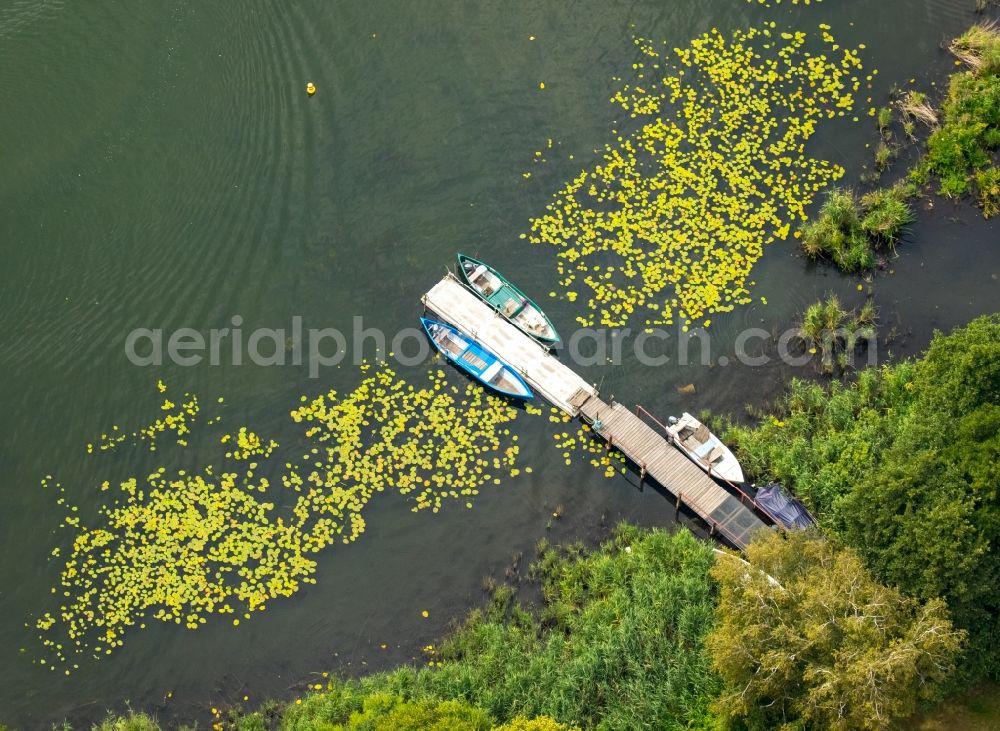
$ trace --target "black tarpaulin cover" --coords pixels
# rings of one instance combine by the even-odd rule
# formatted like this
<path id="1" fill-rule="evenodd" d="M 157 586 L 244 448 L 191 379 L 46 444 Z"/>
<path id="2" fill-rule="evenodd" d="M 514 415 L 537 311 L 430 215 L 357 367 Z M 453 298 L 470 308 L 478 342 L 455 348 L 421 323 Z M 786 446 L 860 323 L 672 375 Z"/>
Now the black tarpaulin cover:
<path id="1" fill-rule="evenodd" d="M 758 489 L 755 496 L 755 500 L 777 519 L 788 529 L 809 527 L 815 525 L 815 521 L 800 501 L 790 496 L 779 483 L 771 483 L 766 486 Z"/>

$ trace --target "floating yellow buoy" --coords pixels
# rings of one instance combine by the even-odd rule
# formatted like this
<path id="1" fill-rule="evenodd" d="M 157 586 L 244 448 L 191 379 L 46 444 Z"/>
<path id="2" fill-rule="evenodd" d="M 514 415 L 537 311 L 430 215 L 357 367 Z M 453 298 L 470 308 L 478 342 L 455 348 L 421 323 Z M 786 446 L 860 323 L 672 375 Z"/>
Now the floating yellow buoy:
<path id="1" fill-rule="evenodd" d="M 316 93 L 316 86 L 312 82 L 308 82 L 306 86 L 307 95 L 311 96 Z"/>

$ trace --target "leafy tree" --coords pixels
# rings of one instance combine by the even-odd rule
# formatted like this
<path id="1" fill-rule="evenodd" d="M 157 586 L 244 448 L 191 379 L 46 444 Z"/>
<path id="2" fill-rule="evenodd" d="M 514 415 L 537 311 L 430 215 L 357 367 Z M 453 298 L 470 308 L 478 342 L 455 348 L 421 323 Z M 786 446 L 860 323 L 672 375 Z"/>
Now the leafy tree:
<path id="1" fill-rule="evenodd" d="M 742 464 L 755 476 L 779 478 L 801 496 L 825 528 L 857 550 L 876 577 L 919 599 L 945 598 L 957 625 L 971 633 L 965 673 L 1000 675 L 1000 418 L 1000 315 L 982 317 L 946 336 L 938 334 L 921 360 L 861 372 L 856 384 L 824 387 L 795 381 L 777 412 L 755 428 L 733 427 L 726 433 L 737 445 Z"/>
<path id="2" fill-rule="evenodd" d="M 882 463 L 867 482 L 848 493 L 840 507 L 843 536 L 862 553 L 877 575 L 920 598 L 946 597 L 956 621 L 971 632 L 978 669 L 997 675 L 1000 670 L 1000 592 L 1000 494 L 1000 316 L 979 319 L 948 336 L 937 337 L 919 365 L 913 385 L 915 399 Z"/>
<path id="3" fill-rule="evenodd" d="M 756 729 L 883 729 L 913 713 L 919 700 L 932 697 L 953 668 L 964 634 L 952 628 L 944 601 L 935 599 L 922 604 L 873 580 L 853 550 L 835 548 L 834 544 L 810 532 L 797 531 L 790 534 L 764 533 L 749 545 L 746 563 L 734 556 L 719 557 L 712 571 L 721 588 L 717 625 L 706 639 L 715 667 L 727 684 L 717 706 L 724 715 Z"/>

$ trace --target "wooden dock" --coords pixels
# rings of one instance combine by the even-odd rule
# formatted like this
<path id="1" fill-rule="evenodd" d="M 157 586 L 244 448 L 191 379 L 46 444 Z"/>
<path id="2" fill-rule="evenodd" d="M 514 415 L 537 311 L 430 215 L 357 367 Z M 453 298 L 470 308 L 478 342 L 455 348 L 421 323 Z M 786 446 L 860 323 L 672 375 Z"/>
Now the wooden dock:
<path id="1" fill-rule="evenodd" d="M 621 452 L 640 469 L 640 480 L 651 478 L 676 496 L 678 511 L 683 504 L 708 524 L 711 534 L 718 535 L 737 548 L 745 548 L 754 532 L 766 525 L 755 510 L 756 505 L 745 496 L 735 497 L 692 462 L 666 439 L 659 424 L 659 431 L 639 415 L 615 402 L 609 404 L 600 399 L 595 388 L 536 342 L 486 304 L 450 273 L 422 297 L 425 307 L 475 339 L 520 373 L 537 393 L 559 409 L 573 417 L 581 417 L 592 425 L 595 433 Z"/>
<path id="2" fill-rule="evenodd" d="M 449 273 L 421 298 L 425 307 L 479 342 L 522 375 L 536 393 L 567 414 L 576 418 L 580 410 L 572 404 L 583 396 L 596 396 L 597 390 L 571 369 L 562 363 L 540 344 L 512 324 L 484 302 L 453 275 Z"/>
<path id="3" fill-rule="evenodd" d="M 747 496 L 736 497 L 715 481 L 670 443 L 662 433 L 648 423 L 638 414 L 615 402 L 608 404 L 594 395 L 580 404 L 580 416 L 594 426 L 594 432 L 623 454 L 640 469 L 640 480 L 650 477 L 676 496 L 678 510 L 684 504 L 708 524 L 712 535 L 718 534 L 740 550 L 744 549 L 755 531 L 766 526 L 754 510 L 754 505 L 746 505 Z"/>

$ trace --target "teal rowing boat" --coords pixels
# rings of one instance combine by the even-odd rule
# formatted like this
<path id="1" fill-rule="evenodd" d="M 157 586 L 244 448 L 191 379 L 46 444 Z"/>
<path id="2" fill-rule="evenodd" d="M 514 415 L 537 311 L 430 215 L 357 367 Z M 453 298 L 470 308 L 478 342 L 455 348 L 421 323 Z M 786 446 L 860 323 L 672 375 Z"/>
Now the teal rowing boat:
<path id="1" fill-rule="evenodd" d="M 457 256 L 461 273 L 466 283 L 478 296 L 526 334 L 544 343 L 553 345 L 559 342 L 560 338 L 550 320 L 539 307 L 507 279 L 491 266 L 459 252 Z"/>

